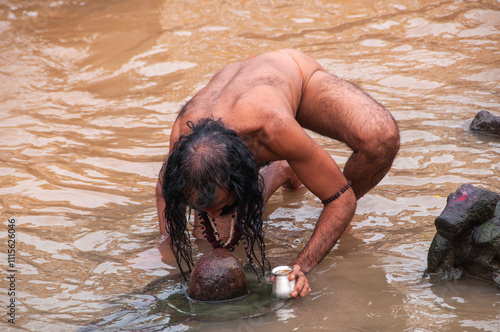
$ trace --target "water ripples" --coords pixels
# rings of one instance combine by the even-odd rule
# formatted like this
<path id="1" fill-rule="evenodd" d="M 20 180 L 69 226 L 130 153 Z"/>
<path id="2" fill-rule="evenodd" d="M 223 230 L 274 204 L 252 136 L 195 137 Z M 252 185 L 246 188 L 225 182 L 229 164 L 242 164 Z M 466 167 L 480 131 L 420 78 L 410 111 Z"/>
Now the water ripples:
<path id="1" fill-rule="evenodd" d="M 248 323 L 275 328 L 298 326 L 397 329 L 460 329 L 474 326 L 493 331 L 500 318 L 494 309 L 499 303 L 488 287 L 463 283 L 431 285 L 420 277 L 426 264 L 426 250 L 434 234 L 433 221 L 445 205 L 447 195 L 466 182 L 500 192 L 500 141 L 494 137 L 469 132 L 468 124 L 481 108 L 498 114 L 500 107 L 500 73 L 499 69 L 500 13 L 497 1 L 431 1 L 387 3 L 382 1 L 338 2 L 319 0 L 298 3 L 286 0 L 223 3 L 211 1 L 84 1 L 32 1 L 8 2 L 0 7 L 0 203 L 2 215 L 19 217 L 19 269 L 22 273 L 18 324 L 28 330 L 74 330 L 105 311 L 116 310 L 110 299 L 137 289 L 156 278 L 177 273 L 174 262 L 164 257 L 157 226 L 154 192 L 158 171 L 168 148 L 169 132 L 180 106 L 201 89 L 221 66 L 262 52 L 287 47 L 300 49 L 317 59 L 326 69 L 360 86 L 390 110 L 400 126 L 402 147 L 389 176 L 360 201 L 351 229 L 311 276 L 315 292 L 312 297 L 283 308 L 276 316 Z M 322 207 L 318 199 L 306 191 L 276 193 L 266 209 L 267 242 L 273 263 L 294 258 L 309 238 Z M 343 166 L 351 153 L 344 145 L 311 132 L 311 136 Z M 6 228 L 2 222 L 0 237 L 5 243 Z M 1 266 L 6 266 L 6 256 L 0 256 Z M 134 302 L 126 296 L 117 303 Z M 238 321 L 225 325 L 238 329 Z M 472 304 L 484 309 L 477 314 Z M 196 242 L 195 253 L 204 246 Z M 2 287 L 0 298 L 6 298 Z"/>

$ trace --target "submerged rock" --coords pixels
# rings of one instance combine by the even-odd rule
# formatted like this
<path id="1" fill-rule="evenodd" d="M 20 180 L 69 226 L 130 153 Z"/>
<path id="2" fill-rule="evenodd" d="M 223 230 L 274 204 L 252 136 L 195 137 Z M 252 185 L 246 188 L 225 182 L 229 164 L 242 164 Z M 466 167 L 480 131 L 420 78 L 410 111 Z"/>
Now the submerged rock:
<path id="1" fill-rule="evenodd" d="M 470 125 L 470 129 L 474 131 L 478 131 L 496 135 L 500 135 L 500 116 L 494 116 L 489 112 L 485 110 L 481 110 L 475 117 Z"/>
<path id="2" fill-rule="evenodd" d="M 195 265 L 190 277 L 188 289 L 188 296 L 192 299 L 200 301 L 220 301 L 234 299 L 248 294 L 244 268 L 238 259 L 229 251 L 225 249 L 219 248 L 211 251 L 203 255 Z"/>
<path id="3" fill-rule="evenodd" d="M 431 244 L 428 254 L 428 266 L 426 273 L 434 277 L 451 279 L 466 276 L 472 276 L 491 281 L 500 287 L 500 195 L 487 189 L 477 188 L 469 184 L 464 184 L 456 192 L 449 195 L 447 199 L 447 204 L 441 215 L 436 218 L 435 223 L 437 232 Z"/>

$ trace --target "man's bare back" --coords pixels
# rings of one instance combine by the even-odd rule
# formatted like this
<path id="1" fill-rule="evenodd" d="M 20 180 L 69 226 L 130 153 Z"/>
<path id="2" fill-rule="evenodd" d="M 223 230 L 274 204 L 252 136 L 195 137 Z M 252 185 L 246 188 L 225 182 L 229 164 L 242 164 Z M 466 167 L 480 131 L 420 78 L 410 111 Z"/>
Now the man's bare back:
<path id="1" fill-rule="evenodd" d="M 286 49 L 286 53 L 276 52 L 266 53 L 225 67 L 213 77 L 211 81 L 183 108 L 173 128 L 170 141 L 171 147 L 178 139 L 180 134 L 187 134 L 189 130 L 186 124 L 188 120 L 195 122 L 200 119 L 210 117 L 222 120 L 226 126 L 236 131 L 250 147 L 258 163 L 265 163 L 278 159 L 265 149 L 266 145 L 258 141 L 268 133 L 275 133 L 274 127 L 279 125 L 283 118 L 290 119 L 295 118 L 301 96 L 301 78 L 302 74 L 291 56 L 296 55 L 297 51 Z M 300 62 L 310 61 L 314 63 L 315 71 L 321 68 L 314 60 L 307 58 L 300 53 Z M 312 73 L 312 68 L 307 71 L 309 77 Z"/>
<path id="2" fill-rule="evenodd" d="M 389 170 L 399 147 L 399 132 L 391 115 L 375 101 L 359 89 L 339 78 L 326 72 L 315 60 L 298 51 L 288 49 L 266 53 L 225 67 L 181 110 L 172 130 L 170 140 L 171 149 L 181 136 L 190 134 L 188 123 L 195 123 L 204 118 L 220 119 L 227 128 L 234 130 L 245 143 L 258 165 L 280 160 L 262 171 L 266 188 L 264 195 L 266 200 L 280 185 L 301 182 L 322 201 L 327 202 L 309 242 L 293 263 L 295 268 L 293 278 L 298 277 L 294 296 L 306 294 L 311 290 L 304 275 L 317 265 L 330 251 L 353 217 L 357 200 L 377 184 Z M 354 151 L 342 172 L 330 155 L 323 149 L 305 132 L 304 127 L 345 143 Z M 162 201 L 158 204 L 161 232 L 167 231 L 162 225 Z"/>

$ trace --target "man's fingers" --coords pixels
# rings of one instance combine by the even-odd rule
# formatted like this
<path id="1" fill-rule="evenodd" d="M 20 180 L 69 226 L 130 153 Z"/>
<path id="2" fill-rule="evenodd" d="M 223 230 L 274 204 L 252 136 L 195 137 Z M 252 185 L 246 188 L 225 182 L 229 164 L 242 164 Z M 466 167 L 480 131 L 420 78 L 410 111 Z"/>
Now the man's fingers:
<path id="1" fill-rule="evenodd" d="M 300 266 L 296 264 L 294 265 L 293 266 L 293 270 L 289 275 L 289 279 L 290 281 L 296 279 L 300 272 Z"/>
<path id="2" fill-rule="evenodd" d="M 308 295 L 311 291 L 308 281 L 304 274 L 300 271 L 296 279 L 296 284 L 291 294 L 292 297 L 304 296 Z"/>
<path id="3" fill-rule="evenodd" d="M 296 297 L 302 292 L 304 285 L 304 278 L 299 277 L 297 278 L 296 279 L 296 283 L 294 288 L 291 294 L 292 297 Z"/>
<path id="4" fill-rule="evenodd" d="M 303 286 L 301 293 L 300 291 L 300 296 L 302 297 L 308 295 L 311 291 L 311 289 L 308 283 L 307 284 L 304 288 Z"/>
<path id="5" fill-rule="evenodd" d="M 304 296 L 308 295 L 311 291 L 311 289 L 308 281 L 306 277 L 304 275 L 304 277 L 299 279 L 302 281 L 303 285 L 301 288 L 300 295 L 301 297 Z"/>

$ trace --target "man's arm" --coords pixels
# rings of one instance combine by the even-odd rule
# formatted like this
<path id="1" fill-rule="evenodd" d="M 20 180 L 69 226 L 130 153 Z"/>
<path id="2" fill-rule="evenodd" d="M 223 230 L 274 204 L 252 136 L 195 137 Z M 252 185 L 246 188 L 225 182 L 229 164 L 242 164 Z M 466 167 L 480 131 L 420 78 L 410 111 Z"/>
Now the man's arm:
<path id="1" fill-rule="evenodd" d="M 297 189 L 302 186 L 302 182 L 298 178 L 295 173 L 284 159 L 280 161 L 275 161 L 261 171 L 260 173 L 264 179 L 265 189 L 263 193 L 263 199 L 265 205 L 270 197 L 281 187 L 292 190 Z"/>
<path id="2" fill-rule="evenodd" d="M 305 186 L 321 200 L 325 200 L 339 192 L 348 182 L 335 162 L 328 153 L 317 144 L 300 126 L 294 119 L 281 119 L 280 125 L 269 128 L 273 130 L 273 135 L 262 136 L 272 138 L 263 143 L 274 154 L 281 159 L 285 159 Z M 316 225 L 313 233 L 309 241 L 294 262 L 300 266 L 300 271 L 306 273 L 313 269 L 328 254 L 342 234 L 354 215 L 356 207 L 356 198 L 351 187 L 335 200 L 326 205 Z"/>
<path id="3" fill-rule="evenodd" d="M 311 290 L 307 279 L 304 274 L 309 272 L 324 259 L 324 258 L 331 250 L 345 230 L 352 219 L 354 215 L 356 207 L 356 197 L 351 187 L 336 199 L 325 206 L 316 224 L 312 235 L 304 248 L 298 256 L 292 263 L 294 270 L 290 276 L 291 280 L 296 279 L 296 285 L 292 294 L 293 297 L 307 295 Z M 324 153 L 314 154 L 307 159 L 299 158 L 296 160 L 289 160 L 289 164 L 307 188 L 322 200 L 325 200 L 340 192 L 348 183 L 333 159 L 322 149 Z"/>
<path id="4" fill-rule="evenodd" d="M 158 218 L 160 233 L 160 235 L 168 234 L 168 225 L 166 221 L 165 213 L 166 203 L 163 194 L 163 184 L 164 174 L 166 170 L 166 161 L 165 161 L 159 173 L 156 188 L 156 198 Z"/>
<path id="5" fill-rule="evenodd" d="M 343 233 L 353 217 L 356 207 L 356 199 L 353 191 L 350 189 L 338 197 L 339 198 L 325 206 L 317 222 L 313 233 L 310 239 L 298 257 L 294 260 L 293 264 L 298 264 L 302 272 L 307 273 L 315 267 L 330 251 Z"/>
<path id="6" fill-rule="evenodd" d="M 166 205 L 162 192 L 162 172 L 160 172 L 156 187 L 156 198 L 158 217 L 159 226 L 160 230 L 160 234 L 163 235 L 167 233 L 167 228 L 165 216 L 165 213 L 164 213 Z"/>

